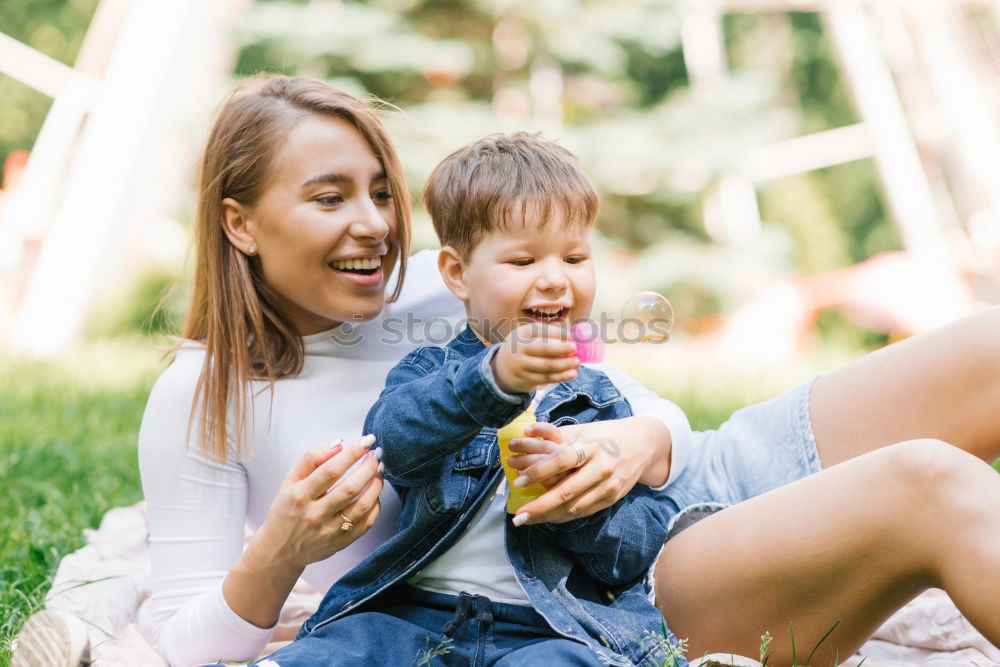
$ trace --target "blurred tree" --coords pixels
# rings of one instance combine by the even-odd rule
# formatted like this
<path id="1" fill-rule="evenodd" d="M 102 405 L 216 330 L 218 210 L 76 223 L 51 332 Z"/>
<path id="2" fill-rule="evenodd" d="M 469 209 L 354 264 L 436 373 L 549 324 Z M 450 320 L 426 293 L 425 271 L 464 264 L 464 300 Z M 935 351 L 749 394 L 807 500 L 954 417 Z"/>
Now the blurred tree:
<path id="1" fill-rule="evenodd" d="M 800 272 L 813 273 L 838 268 L 864 260 L 878 251 L 901 248 L 898 232 L 885 212 L 874 165 L 870 159 L 786 178 L 764 186 L 761 191 L 761 207 L 763 216 L 786 226 L 797 242 L 796 265 Z M 858 119 L 842 81 L 833 49 L 825 34 L 819 15 L 814 13 L 793 12 L 785 14 L 732 14 L 727 17 L 726 29 L 732 66 L 738 70 L 765 71 L 775 80 L 775 93 L 772 103 L 783 103 L 795 108 L 799 116 L 797 134 L 813 133 L 855 123 Z"/>
<path id="2" fill-rule="evenodd" d="M 743 148 L 857 121 L 817 14 L 728 14 L 724 24 L 730 73 L 717 88 L 695 92 L 689 87 L 681 49 L 679 3 L 661 0 L 384 0 L 325 2 L 258 2 L 239 29 L 245 44 L 235 73 L 245 75 L 264 70 L 319 76 L 354 93 L 377 95 L 405 111 L 386 120 L 399 145 L 412 185 L 419 187 L 435 163 L 457 146 L 490 132 L 540 128 L 575 150 L 603 194 L 599 230 L 624 242 L 624 250 L 635 256 L 664 252 L 665 243 L 674 244 L 722 271 L 732 256 L 714 249 L 703 228 L 701 192 L 717 177 L 733 170 Z M 765 218 L 778 222 L 788 231 L 742 249 L 742 262 L 770 262 L 754 275 L 771 275 L 777 267 L 810 273 L 839 267 L 897 243 L 882 208 L 872 166 L 859 163 L 781 180 L 762 188 L 760 200 Z M 654 280 L 693 313 L 734 304 L 732 280 L 712 280 L 699 270 L 696 276 L 662 275 Z M 418 244 L 434 244 L 432 233 L 416 229 Z M 792 244 L 771 241 L 791 236 Z M 777 259 L 783 247 L 788 261 Z"/>
<path id="3" fill-rule="evenodd" d="M 859 262 L 883 250 L 902 248 L 898 232 L 885 210 L 874 165 L 870 159 L 822 170 L 816 173 L 817 182 L 825 195 L 835 219 L 843 230 L 849 253 L 844 264 Z M 789 17 L 794 33 L 792 79 L 803 117 L 803 132 L 813 132 L 859 122 L 848 96 L 846 87 L 842 84 L 832 48 L 823 31 L 819 16 L 814 13 L 791 13 Z"/>
<path id="4" fill-rule="evenodd" d="M 883 208 L 872 164 L 868 160 L 765 184 L 759 197 L 764 218 L 776 222 L 784 231 L 767 227 L 759 240 L 736 247 L 720 246 L 709 240 L 702 223 L 702 192 L 721 175 L 733 172 L 744 148 L 856 121 L 820 20 L 814 13 L 727 15 L 724 26 L 729 74 L 717 87 L 690 89 L 680 42 L 681 18 L 676 0 L 257 0 L 235 29 L 242 44 L 235 76 L 265 71 L 320 77 L 355 94 L 379 96 L 404 110 L 386 117 L 415 190 L 423 183 L 432 166 L 455 147 L 491 132 L 534 128 L 558 138 L 578 154 L 603 194 L 600 230 L 621 241 L 621 249 L 644 267 L 636 287 L 669 289 L 687 313 L 706 313 L 738 304 L 746 288 L 781 270 L 812 272 L 838 267 L 900 244 Z M 0 30 L 71 65 L 98 0 L 3 0 L 0 4 Z M 31 147 L 51 100 L 0 75 L 0 160 L 15 148 Z M 417 245 L 435 243 L 425 216 L 418 206 Z"/>
<path id="5" fill-rule="evenodd" d="M 763 216 L 784 226 L 795 240 L 795 265 L 798 272 L 806 274 L 814 274 L 843 267 L 851 263 L 848 248 L 849 239 L 846 231 L 833 213 L 830 202 L 817 176 L 811 173 L 793 175 L 769 184 L 761 193 L 761 208 Z"/>
<path id="6" fill-rule="evenodd" d="M 4 0 L 0 5 L 0 31 L 67 65 L 73 64 L 99 0 Z M 52 102 L 50 98 L 5 75 L 0 75 L 0 166 L 13 150 L 31 148 Z"/>

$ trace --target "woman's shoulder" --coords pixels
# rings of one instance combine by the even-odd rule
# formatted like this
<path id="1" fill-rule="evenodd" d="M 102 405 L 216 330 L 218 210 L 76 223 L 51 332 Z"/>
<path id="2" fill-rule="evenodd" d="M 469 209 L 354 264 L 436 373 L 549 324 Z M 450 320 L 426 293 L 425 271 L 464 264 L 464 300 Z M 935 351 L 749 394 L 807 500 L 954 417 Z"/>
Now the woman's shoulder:
<path id="1" fill-rule="evenodd" d="M 194 342 L 184 341 L 174 353 L 174 358 L 170 363 L 161 373 L 154 383 L 147 406 L 147 411 L 151 407 L 162 407 L 167 405 L 182 404 L 189 410 L 201 375 L 205 359 L 205 351 L 202 346 Z"/>
<path id="2" fill-rule="evenodd" d="M 159 468 L 168 467 L 186 452 L 185 444 L 188 433 L 188 426 L 197 386 L 205 356 L 204 350 L 186 343 L 177 349 L 171 362 L 161 373 L 154 383 L 146 404 L 138 436 L 140 467 L 146 475 Z"/>

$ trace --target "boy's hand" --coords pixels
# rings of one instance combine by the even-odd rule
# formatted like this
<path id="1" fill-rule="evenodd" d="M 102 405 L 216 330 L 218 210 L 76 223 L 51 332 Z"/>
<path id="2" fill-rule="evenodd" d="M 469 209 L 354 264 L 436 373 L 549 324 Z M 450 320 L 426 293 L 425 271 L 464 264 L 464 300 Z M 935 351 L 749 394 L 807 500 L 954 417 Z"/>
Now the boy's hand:
<path id="1" fill-rule="evenodd" d="M 511 331 L 493 358 L 491 364 L 496 381 L 502 390 L 509 393 L 526 393 L 541 385 L 570 381 L 576 377 L 576 370 L 581 364 L 575 355 L 576 347 L 566 330 L 558 325 L 529 322 Z"/>
<path id="2" fill-rule="evenodd" d="M 538 422 L 525 428 L 525 437 L 512 439 L 509 444 L 512 453 L 507 462 L 509 466 L 520 473 L 540 462 L 550 460 L 566 443 L 560 428 L 545 422 Z M 565 477 L 575 472 L 576 467 L 569 467 L 544 478 L 536 478 L 533 484 L 541 484 L 547 488 L 551 488 Z M 526 475 L 524 485 L 528 484 Z"/>

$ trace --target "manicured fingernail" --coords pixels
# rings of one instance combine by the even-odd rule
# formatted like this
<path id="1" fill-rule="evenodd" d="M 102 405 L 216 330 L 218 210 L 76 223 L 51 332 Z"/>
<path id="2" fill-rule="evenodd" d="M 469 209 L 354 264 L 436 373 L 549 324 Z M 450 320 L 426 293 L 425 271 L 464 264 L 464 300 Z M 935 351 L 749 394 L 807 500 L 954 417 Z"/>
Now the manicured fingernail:
<path id="1" fill-rule="evenodd" d="M 327 449 L 341 448 L 343 444 L 343 441 L 340 437 L 332 442 L 327 446 Z"/>
<path id="2" fill-rule="evenodd" d="M 512 522 L 515 527 L 519 527 L 523 525 L 528 522 L 531 518 L 530 513 L 525 512 L 523 513 L 517 514 L 513 517 Z"/>
<path id="3" fill-rule="evenodd" d="M 521 488 L 528 485 L 529 481 L 527 477 L 523 475 L 521 475 L 514 480 L 512 484 L 513 488 Z"/>
<path id="4" fill-rule="evenodd" d="M 368 434 L 363 437 L 360 441 L 360 445 L 362 449 L 367 449 L 371 447 L 375 443 L 376 439 L 373 434 Z"/>
<path id="5" fill-rule="evenodd" d="M 385 468 L 385 464 L 381 462 L 380 462 L 377 468 L 377 473 L 380 475 L 384 474 Z"/>
<path id="6" fill-rule="evenodd" d="M 378 461 L 381 461 L 383 454 L 383 450 L 381 447 L 377 447 L 372 453 L 373 458 Z"/>

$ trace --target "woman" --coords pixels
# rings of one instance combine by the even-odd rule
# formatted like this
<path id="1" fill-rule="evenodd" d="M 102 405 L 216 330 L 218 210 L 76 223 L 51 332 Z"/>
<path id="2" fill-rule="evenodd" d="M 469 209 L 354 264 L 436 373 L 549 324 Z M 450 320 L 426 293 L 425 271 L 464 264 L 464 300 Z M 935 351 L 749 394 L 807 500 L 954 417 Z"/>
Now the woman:
<path id="1" fill-rule="evenodd" d="M 277 77 L 251 82 L 224 106 L 209 139 L 201 170 L 195 288 L 183 346 L 152 392 L 140 434 L 140 464 L 149 507 L 158 647 L 172 665 L 254 658 L 265 644 L 284 600 L 300 574 L 322 589 L 362 558 L 392 530 L 395 498 L 382 487 L 376 452 L 367 439 L 324 449 L 336 435 L 357 432 L 388 368 L 415 344 L 447 340 L 452 332 L 411 326 L 419 321 L 440 326 L 461 316 L 434 269 L 434 253 L 417 254 L 406 271 L 409 231 L 407 192 L 392 144 L 371 112 L 361 102 L 318 83 Z M 852 654 L 886 616 L 928 585 L 941 585 L 991 641 L 1000 641 L 993 572 L 1000 556 L 997 477 L 983 461 L 999 455 L 1000 355 L 996 354 L 1000 312 L 993 310 L 931 335 L 900 343 L 761 405 L 748 408 L 690 449 L 684 417 L 620 380 L 639 418 L 577 427 L 540 427 L 537 436 L 558 443 L 613 434 L 623 449 L 618 459 L 602 447 L 588 447 L 586 463 L 548 493 L 524 508 L 536 523 L 589 514 L 617 500 L 635 483 L 659 484 L 669 477 L 666 495 L 683 511 L 656 567 L 656 597 L 677 636 L 690 638 L 690 655 L 722 650 L 756 656 L 761 632 L 772 632 L 772 664 L 791 662 L 791 645 L 783 631 L 791 620 L 797 647 L 811 647 L 841 618 L 822 650 Z M 531 481 L 574 469 L 578 455 L 566 446 L 524 471 Z M 384 304 L 385 279 L 399 263 L 399 280 L 391 303 Z M 241 549 L 244 519 L 259 527 L 245 552 Z"/>

